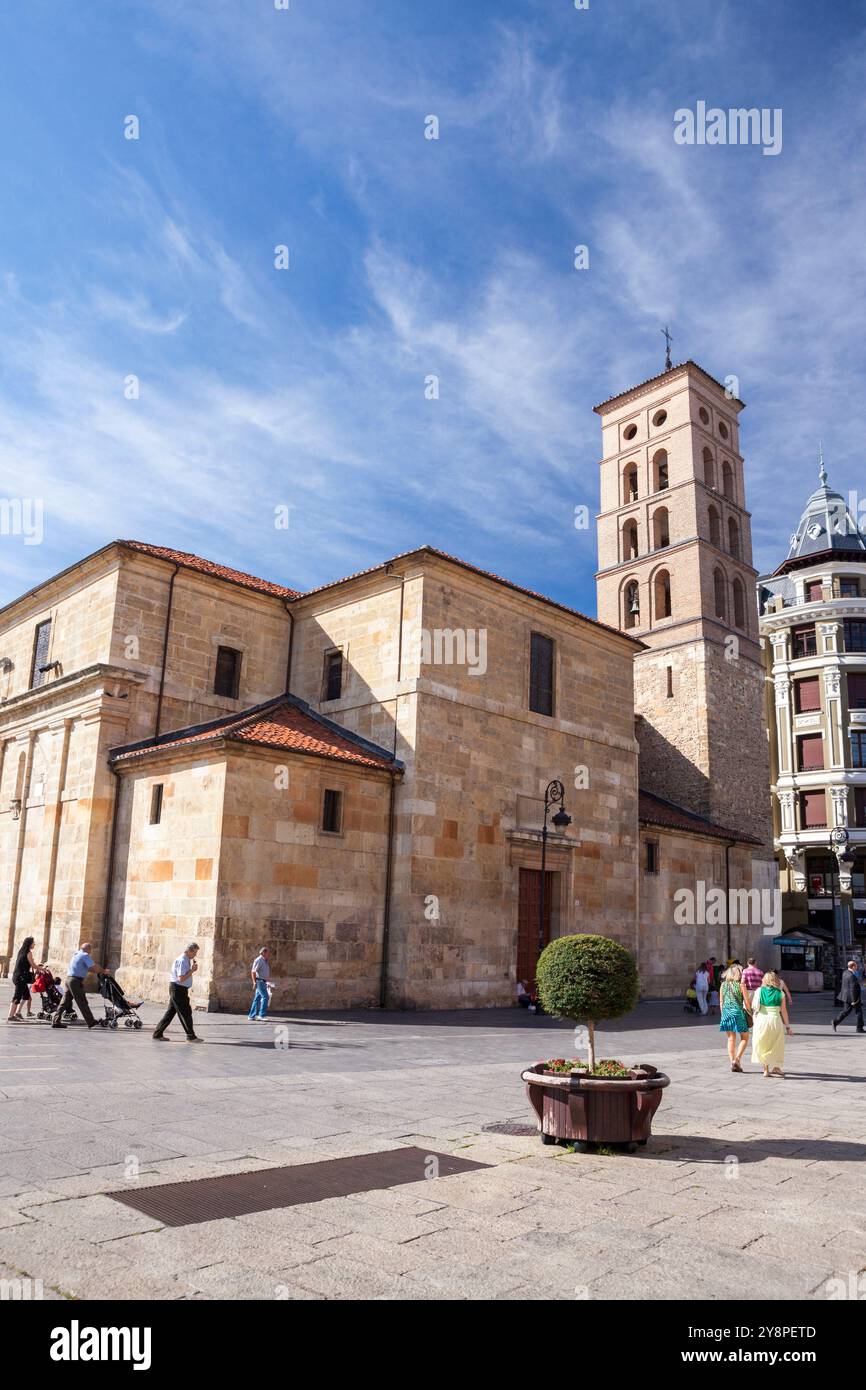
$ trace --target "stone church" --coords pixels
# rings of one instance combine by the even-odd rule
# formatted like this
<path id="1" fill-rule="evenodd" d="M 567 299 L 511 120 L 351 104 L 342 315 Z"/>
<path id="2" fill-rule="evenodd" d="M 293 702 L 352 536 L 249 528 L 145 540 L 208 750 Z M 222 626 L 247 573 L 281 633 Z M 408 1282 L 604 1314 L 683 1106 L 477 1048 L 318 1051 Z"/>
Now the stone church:
<path id="1" fill-rule="evenodd" d="M 306 593 L 156 544 L 116 540 L 23 595 L 0 612 L 0 952 L 8 958 L 26 934 L 56 971 L 83 938 L 134 995 L 163 999 L 171 961 L 190 939 L 201 944 L 194 1003 L 210 1009 L 246 1007 L 251 956 L 266 942 L 272 947 L 277 1008 L 462 1007 L 506 1004 L 534 970 L 539 940 L 574 931 L 603 931 L 635 951 L 647 996 L 681 994 L 699 957 L 744 953 L 766 940 L 765 923 L 704 913 L 707 889 L 744 897 L 774 883 L 764 691 L 738 420 L 742 403 L 691 361 L 599 404 L 602 429 L 597 620 L 427 545 Z M 543 789 L 560 778 L 571 826 L 549 830 L 541 895 Z"/>

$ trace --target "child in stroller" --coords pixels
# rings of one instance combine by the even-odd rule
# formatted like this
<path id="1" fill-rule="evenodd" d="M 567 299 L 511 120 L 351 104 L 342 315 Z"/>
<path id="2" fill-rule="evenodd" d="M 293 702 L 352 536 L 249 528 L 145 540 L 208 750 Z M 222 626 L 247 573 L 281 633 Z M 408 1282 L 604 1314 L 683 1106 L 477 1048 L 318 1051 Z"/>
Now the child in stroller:
<path id="1" fill-rule="evenodd" d="M 31 991 L 41 996 L 42 1006 L 37 1015 L 38 1020 L 51 1020 L 62 1001 L 62 993 L 56 976 L 45 966 L 37 972 Z M 64 1015 L 67 1022 L 74 1022 L 78 1020 L 71 1000 L 64 1011 Z"/>
<path id="2" fill-rule="evenodd" d="M 138 1016 L 136 1011 L 140 1006 L 141 1001 L 135 1003 L 127 999 L 123 990 L 114 977 L 108 974 L 104 974 L 99 977 L 98 989 L 104 1001 L 105 1017 L 99 1020 L 100 1026 L 114 1028 L 118 1027 L 118 1020 L 123 1016 L 125 1027 L 139 1029 L 143 1026 L 142 1021 Z"/>
<path id="3" fill-rule="evenodd" d="M 684 1013 L 695 1014 L 700 1012 L 695 985 L 695 977 L 693 976 L 685 996 Z"/>

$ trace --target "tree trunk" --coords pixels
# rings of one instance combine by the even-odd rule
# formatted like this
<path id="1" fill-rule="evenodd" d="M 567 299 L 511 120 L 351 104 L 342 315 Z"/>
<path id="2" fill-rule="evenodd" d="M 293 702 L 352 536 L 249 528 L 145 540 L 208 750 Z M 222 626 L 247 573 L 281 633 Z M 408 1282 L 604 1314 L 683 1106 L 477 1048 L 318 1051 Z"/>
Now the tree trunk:
<path id="1" fill-rule="evenodd" d="M 588 1067 L 590 1074 L 594 1071 L 596 1062 L 595 1055 L 595 1031 L 593 1021 L 588 1021 Z"/>

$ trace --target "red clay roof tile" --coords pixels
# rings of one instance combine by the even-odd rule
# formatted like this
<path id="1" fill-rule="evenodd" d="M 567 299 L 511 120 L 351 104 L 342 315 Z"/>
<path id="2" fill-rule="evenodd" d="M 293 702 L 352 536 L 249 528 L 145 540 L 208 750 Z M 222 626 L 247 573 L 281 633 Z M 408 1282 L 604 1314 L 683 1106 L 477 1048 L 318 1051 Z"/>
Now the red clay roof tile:
<path id="1" fill-rule="evenodd" d="M 133 540 L 120 540 L 117 544 L 132 550 L 176 563 L 182 567 L 213 577 L 222 579 L 240 586 L 277 597 L 290 599 L 298 597 L 300 591 L 266 580 L 262 579 L 203 558 L 191 553 Z"/>

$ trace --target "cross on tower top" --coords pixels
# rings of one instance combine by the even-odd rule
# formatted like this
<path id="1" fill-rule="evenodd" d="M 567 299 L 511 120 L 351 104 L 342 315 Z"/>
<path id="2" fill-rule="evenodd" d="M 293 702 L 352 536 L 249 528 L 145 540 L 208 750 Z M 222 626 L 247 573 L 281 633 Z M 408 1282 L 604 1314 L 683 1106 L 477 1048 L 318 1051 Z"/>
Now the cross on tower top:
<path id="1" fill-rule="evenodd" d="M 666 341 L 665 371 L 672 370 L 672 362 L 670 349 L 672 341 L 672 337 L 666 325 L 661 331 Z"/>

